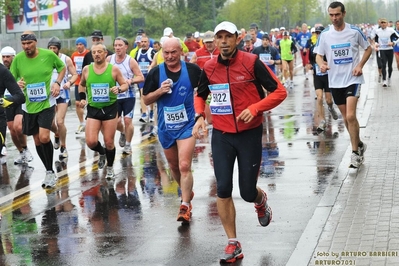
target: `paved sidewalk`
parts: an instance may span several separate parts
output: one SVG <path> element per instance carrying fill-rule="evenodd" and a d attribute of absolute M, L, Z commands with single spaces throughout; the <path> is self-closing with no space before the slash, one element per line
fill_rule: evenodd
<path fill-rule="evenodd" d="M 353 169 L 348 169 L 351 151 L 350 145 L 333 180 L 325 192 L 312 218 L 306 228 L 300 240 L 287 265 L 399 265 L 399 179 L 399 119 L 399 74 L 394 61 L 391 87 L 383 88 L 381 84 L 376 84 L 377 72 L 375 64 L 368 64 L 365 70 L 366 84 L 363 86 L 367 92 L 363 99 L 359 101 L 359 105 L 364 105 L 364 109 L 358 113 L 361 129 L 360 134 L 363 141 L 368 145 L 363 166 L 357 171 Z M 369 60 L 375 61 L 375 57 Z"/>

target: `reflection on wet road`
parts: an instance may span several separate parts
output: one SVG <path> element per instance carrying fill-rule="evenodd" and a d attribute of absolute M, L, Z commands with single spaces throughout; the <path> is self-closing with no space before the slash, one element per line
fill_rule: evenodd
<path fill-rule="evenodd" d="M 0 211 L 2 215 L 1 230 L 0 265 L 111 265 L 116 263 L 120 265 L 218 265 L 218 259 L 227 241 L 216 211 L 216 188 L 212 166 L 212 155 L 209 141 L 212 130 L 196 145 L 193 163 L 195 197 L 193 201 L 193 221 L 190 226 L 184 226 L 175 221 L 180 203 L 180 192 L 176 183 L 171 179 L 166 161 L 156 137 L 149 137 L 152 125 L 135 123 L 135 134 L 133 142 L 133 155 L 123 156 L 118 146 L 115 167 L 116 181 L 105 180 L 106 171 L 97 169 L 98 156 L 86 147 L 83 135 L 75 135 L 72 130 L 75 126 L 76 118 L 73 110 L 68 110 L 67 127 L 71 129 L 67 136 L 68 149 L 70 156 L 67 160 L 54 162 L 60 180 L 54 190 L 43 190 L 40 185 L 43 177 L 44 170 L 37 155 L 30 165 L 17 166 L 13 164 L 13 156 L 16 152 L 8 141 L 9 151 L 7 164 L 1 164 Z M 335 121 L 329 116 L 325 132 L 320 133 L 315 130 L 314 119 L 315 102 L 312 84 L 298 76 L 296 86 L 290 92 L 287 100 L 281 106 L 265 114 L 262 159 L 258 184 L 268 192 L 273 212 L 273 223 L 265 229 L 258 225 L 253 206 L 240 200 L 239 192 L 235 188 L 234 193 L 237 211 L 237 228 L 246 258 L 238 265 L 285 265 L 323 192 L 336 173 L 336 169 L 348 145 L 348 136 L 344 129 L 342 119 Z M 33 140 L 28 145 L 34 151 Z"/>

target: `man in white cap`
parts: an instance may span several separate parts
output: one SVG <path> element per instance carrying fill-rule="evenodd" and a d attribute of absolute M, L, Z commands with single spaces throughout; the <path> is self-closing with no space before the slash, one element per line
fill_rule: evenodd
<path fill-rule="evenodd" d="M 257 182 L 262 153 L 262 131 L 263 113 L 279 105 L 287 97 L 287 92 L 274 74 L 259 60 L 257 56 L 237 49 L 237 45 L 240 41 L 236 27 L 233 23 L 225 21 L 216 26 L 214 31 L 216 44 L 220 52 L 219 56 L 206 62 L 200 79 L 196 97 L 194 97 L 196 116 L 193 134 L 196 138 L 201 138 L 201 130 L 206 130 L 204 108 L 207 97 L 210 93 L 212 97 L 210 104 L 213 125 L 212 142 L 212 153 L 214 165 L 214 171 L 217 183 L 217 207 L 220 218 L 228 239 L 228 243 L 220 260 L 221 263 L 231 263 L 244 257 L 236 233 L 236 212 L 232 196 L 234 164 L 237 158 L 239 171 L 239 187 L 241 196 L 245 201 L 254 203 L 259 223 L 263 226 L 268 226 L 272 219 L 272 212 L 267 203 L 267 195 L 261 188 L 257 187 Z M 265 98 L 264 88 L 270 93 Z"/>

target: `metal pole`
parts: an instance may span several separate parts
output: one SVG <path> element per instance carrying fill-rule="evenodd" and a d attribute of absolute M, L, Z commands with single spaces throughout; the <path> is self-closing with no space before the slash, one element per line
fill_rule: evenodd
<path fill-rule="evenodd" d="M 216 11 L 215 4 L 215 0 L 212 0 L 212 14 L 213 18 L 214 28 L 216 27 L 216 13 L 215 15 Z"/>
<path fill-rule="evenodd" d="M 41 38 L 41 32 L 40 25 L 41 21 L 40 16 L 40 5 L 39 0 L 36 0 L 37 13 L 37 17 L 38 33 L 38 37 L 40 41 Z"/>
<path fill-rule="evenodd" d="M 116 38 L 119 34 L 118 33 L 118 26 L 117 13 L 116 0 L 113 0 L 114 10 L 114 33 Z"/>

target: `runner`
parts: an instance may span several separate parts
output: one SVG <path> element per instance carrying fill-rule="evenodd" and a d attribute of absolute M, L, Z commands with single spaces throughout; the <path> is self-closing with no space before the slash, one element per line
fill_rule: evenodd
<path fill-rule="evenodd" d="M 117 130 L 120 131 L 119 145 L 123 148 L 123 154 L 131 154 L 131 143 L 134 132 L 134 127 L 132 121 L 134 113 L 134 108 L 136 100 L 135 95 L 135 91 L 133 85 L 144 81 L 144 77 L 140 70 L 139 66 L 136 60 L 127 55 L 128 41 L 122 37 L 117 37 L 114 41 L 114 46 L 115 54 L 107 57 L 107 61 L 119 68 L 128 86 L 128 90 L 122 93 L 118 93 L 117 97 L 118 111 L 118 121 Z M 141 38 L 147 38 L 146 36 Z"/>
<path fill-rule="evenodd" d="M 317 54 L 316 58 L 316 62 L 323 74 L 328 70 L 328 78 L 329 84 L 334 100 L 338 107 L 344 119 L 345 125 L 349 132 L 352 149 L 351 162 L 350 168 L 359 168 L 364 160 L 364 155 L 367 146 L 360 140 L 359 131 L 359 125 L 356 114 L 356 109 L 360 92 L 360 84 L 364 83 L 364 79 L 362 69 L 372 53 L 372 49 L 364 34 L 356 27 L 344 22 L 345 14 L 346 16 L 345 6 L 340 2 L 332 2 L 329 6 L 328 11 L 332 25 L 321 34 L 314 50 Z M 359 46 L 365 50 L 361 57 Z M 322 58 L 326 56 L 327 62 Z"/>
<path fill-rule="evenodd" d="M 50 138 L 50 131 L 55 114 L 55 110 L 56 98 L 60 92 L 62 79 L 65 77 L 66 67 L 60 58 L 53 52 L 46 49 L 37 48 L 37 39 L 35 34 L 30 31 L 24 31 L 21 36 L 21 44 L 24 51 L 16 55 L 11 66 L 11 72 L 18 81 L 18 84 L 25 94 L 25 104 L 21 107 L 24 111 L 23 118 L 23 133 L 27 135 L 33 135 L 34 140 L 37 152 L 45 167 L 46 171 L 46 175 L 42 184 L 42 188 L 50 188 L 55 186 L 58 178 L 53 169 L 53 145 Z M 54 82 L 53 69 L 57 69 L 58 75 Z"/>
<path fill-rule="evenodd" d="M 23 116 L 22 105 L 14 103 L 14 104 L 5 109 L 7 121 L 7 127 L 9 128 L 11 137 L 14 144 L 19 152 L 19 156 L 14 160 L 14 164 L 24 164 L 32 161 L 33 157 L 27 146 L 27 140 L 26 135 L 23 134 L 22 129 L 22 120 Z M 3 65 L 8 69 L 10 69 L 11 64 L 16 54 L 15 50 L 11 46 L 3 47 L 0 53 L 2 56 Z M 4 95 L 5 98 L 12 96 L 6 88 Z"/>
<path fill-rule="evenodd" d="M 82 108 L 87 105 L 87 116 L 86 129 L 85 133 L 87 146 L 94 151 L 99 152 L 98 168 L 101 169 L 105 166 L 105 161 L 107 161 L 107 171 L 106 175 L 107 179 L 111 179 L 115 177 L 113 166 L 116 152 L 114 142 L 114 138 L 117 127 L 118 119 L 118 115 L 117 94 L 123 93 L 128 90 L 128 85 L 118 67 L 106 62 L 106 58 L 108 53 L 105 45 L 101 43 L 94 43 L 91 50 L 92 57 L 94 58 L 94 63 L 84 67 L 82 71 L 81 82 L 79 88 L 79 94 Z M 98 140 L 100 130 L 102 134 L 105 146 L 104 148 Z M 86 90 L 87 92 L 87 100 L 86 97 Z"/>
<path fill-rule="evenodd" d="M 162 52 L 165 62 L 153 68 L 149 73 L 146 80 L 143 91 L 144 101 L 147 105 L 157 101 L 158 113 L 158 137 L 161 144 L 170 167 L 171 174 L 178 184 L 182 192 L 182 201 L 177 220 L 188 224 L 191 220 L 191 216 L 192 206 L 191 201 L 194 195 L 192 191 L 193 183 L 193 178 L 191 168 L 193 153 L 195 145 L 195 139 L 192 135 L 192 130 L 194 123 L 194 108 L 193 104 L 194 94 L 194 90 L 197 86 L 201 70 L 197 65 L 180 60 L 182 53 L 182 47 L 178 39 L 174 38 L 168 38 L 163 44 Z"/>
<path fill-rule="evenodd" d="M 224 255 L 219 259 L 221 263 L 231 263 L 244 257 L 241 246 L 236 233 L 236 211 L 232 197 L 234 164 L 238 161 L 239 183 L 240 195 L 245 201 L 254 203 L 260 225 L 264 227 L 269 225 L 272 219 L 272 211 L 267 202 L 266 192 L 257 185 L 262 153 L 262 129 L 263 113 L 279 105 L 287 97 L 287 92 L 274 74 L 260 61 L 256 55 L 246 53 L 237 49 L 238 39 L 237 27 L 233 23 L 225 21 L 217 25 L 214 31 L 216 43 L 220 51 L 219 56 L 207 62 L 202 73 L 195 101 L 196 121 L 192 133 L 197 138 L 201 138 L 201 130 L 206 130 L 204 118 L 204 110 L 205 102 L 209 94 L 213 94 L 210 106 L 213 115 L 212 154 L 215 174 L 217 182 L 217 209 L 228 240 Z M 271 92 L 266 98 L 262 87 Z"/>
<path fill-rule="evenodd" d="M 75 92 L 74 90 L 75 98 L 75 108 L 77 116 L 79 121 L 79 125 L 76 131 L 74 132 L 77 134 L 83 133 L 85 130 L 84 109 L 82 107 L 81 108 L 78 88 L 80 83 L 80 77 L 82 72 L 84 56 L 91 51 L 85 48 L 87 47 L 87 42 L 85 38 L 81 37 L 80 37 L 76 39 L 75 43 L 76 47 L 76 52 L 72 53 L 71 58 L 76 69 L 78 76 L 77 80 L 75 82 Z"/>
<path fill-rule="evenodd" d="M 75 83 L 78 78 L 75 68 L 72 61 L 70 57 L 64 54 L 60 53 L 61 45 L 61 41 L 56 37 L 52 37 L 48 43 L 48 49 L 52 50 L 63 62 L 65 65 L 67 70 L 61 82 L 60 92 L 56 99 L 56 113 L 55 118 L 53 122 L 53 130 L 55 134 L 54 149 L 60 148 L 60 154 L 59 156 L 60 160 L 68 157 L 68 153 L 66 147 L 66 141 L 67 129 L 64 123 L 69 101 L 70 101 L 70 87 Z M 57 80 L 58 74 L 56 70 L 53 70 L 52 82 L 55 82 Z M 70 79 L 68 81 L 68 75 L 71 75 Z"/>

